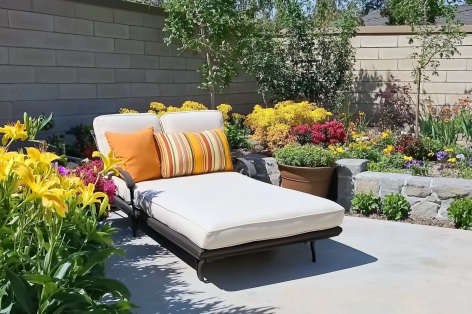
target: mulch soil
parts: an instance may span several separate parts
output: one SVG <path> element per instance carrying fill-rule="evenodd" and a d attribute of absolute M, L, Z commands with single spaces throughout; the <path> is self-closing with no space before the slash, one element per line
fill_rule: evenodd
<path fill-rule="evenodd" d="M 397 222 L 403 223 L 407 223 L 411 224 L 431 226 L 438 227 L 454 229 L 456 229 L 453 222 L 447 220 L 433 219 L 426 219 L 412 218 L 410 217 L 406 219 Z M 388 220 L 385 216 L 376 214 L 370 215 L 372 216 L 367 216 L 354 212 L 350 212 L 346 213 L 346 216 L 371 219 L 379 220 L 383 220 L 387 221 Z"/>

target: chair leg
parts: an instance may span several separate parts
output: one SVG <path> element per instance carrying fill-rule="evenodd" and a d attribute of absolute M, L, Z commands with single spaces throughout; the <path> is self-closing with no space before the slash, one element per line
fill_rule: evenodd
<path fill-rule="evenodd" d="M 207 261 L 203 260 L 200 260 L 196 259 L 196 265 L 197 275 L 200 281 L 207 283 L 203 275 L 203 264 Z"/>
<path fill-rule="evenodd" d="M 137 237 L 137 233 L 138 223 L 137 213 L 135 209 L 134 208 L 131 216 L 132 226 L 132 231 L 133 237 Z"/>
<path fill-rule="evenodd" d="M 315 263 L 316 263 L 316 257 L 315 242 L 317 241 L 310 241 L 310 245 L 312 257 L 312 262 Z"/>

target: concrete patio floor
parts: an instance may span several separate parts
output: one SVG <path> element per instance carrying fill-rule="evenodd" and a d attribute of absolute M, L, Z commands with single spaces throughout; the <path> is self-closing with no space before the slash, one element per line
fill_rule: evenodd
<path fill-rule="evenodd" d="M 140 307 L 134 313 L 147 314 L 207 314 L 296 314 L 300 313 L 343 314 L 408 314 L 412 313 L 437 314 L 453 313 L 460 314 L 472 314 L 472 232 L 348 217 L 343 224 L 344 232 L 337 238 L 317 242 L 318 263 L 311 263 L 309 246 L 302 244 L 288 246 L 273 250 L 219 260 L 206 265 L 203 272 L 210 282 L 206 284 L 199 281 L 189 259 L 177 252 L 186 262 L 164 249 L 152 239 L 142 233 L 136 238 L 131 237 L 129 220 L 114 214 L 111 218 L 120 230 L 114 238 L 118 247 L 128 250 L 126 258 L 113 257 L 107 264 L 107 276 L 122 281 L 132 292 L 132 301 Z"/>

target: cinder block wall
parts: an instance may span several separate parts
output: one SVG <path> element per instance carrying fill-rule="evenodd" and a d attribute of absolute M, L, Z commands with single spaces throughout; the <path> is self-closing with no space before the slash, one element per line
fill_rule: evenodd
<path fill-rule="evenodd" d="M 414 61 L 409 57 L 415 49 L 409 43 L 408 27 L 361 27 L 358 36 L 352 40 L 357 49 L 355 71 L 356 79 L 353 103 L 355 109 L 371 113 L 374 106 L 378 101 L 375 96 L 378 92 L 386 88 L 391 74 L 405 84 L 410 83 L 413 91 L 412 96 L 416 102 L 416 87 L 413 83 L 412 73 Z M 471 94 L 472 90 L 472 27 L 467 26 L 463 29 L 469 32 L 459 48 L 460 54 L 451 59 L 440 59 L 439 76 L 434 76 L 429 72 L 430 82 L 426 82 L 422 87 L 423 99 L 430 97 L 434 104 L 439 106 L 447 104 L 454 105 L 458 99 Z M 397 32 L 403 32 L 406 34 L 394 34 Z"/>
<path fill-rule="evenodd" d="M 21 118 L 25 111 L 33 115 L 54 112 L 55 127 L 42 136 L 63 132 L 80 123 L 91 124 L 95 117 L 102 114 L 115 113 L 123 107 L 146 111 L 151 101 L 157 101 L 170 105 L 179 106 L 186 100 L 194 100 L 209 105 L 210 99 L 208 93 L 197 88 L 201 80 L 200 74 L 195 71 L 203 60 L 188 52 L 178 53 L 176 45 L 167 46 L 163 41 L 163 30 L 165 16 L 162 10 L 141 5 L 117 0 L 0 0 L 0 124 Z M 256 83 L 245 76 L 239 76 L 226 93 L 217 97 L 217 102 L 231 104 L 236 112 L 249 113 L 255 103 L 263 101 L 256 91 Z"/>

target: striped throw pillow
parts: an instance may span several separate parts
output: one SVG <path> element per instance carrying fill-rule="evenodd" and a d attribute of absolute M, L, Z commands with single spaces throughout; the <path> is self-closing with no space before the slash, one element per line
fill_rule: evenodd
<path fill-rule="evenodd" d="M 227 139 L 224 133 L 221 129 L 216 129 L 199 133 L 180 133 L 172 134 L 154 133 L 160 150 L 161 160 L 161 172 L 163 178 L 169 178 L 182 176 L 224 171 L 232 171 L 233 169 L 229 146 Z"/>

